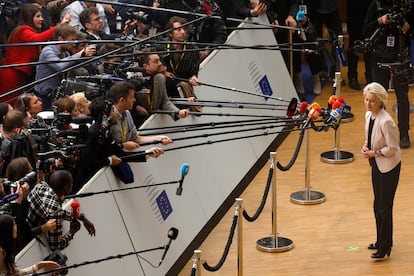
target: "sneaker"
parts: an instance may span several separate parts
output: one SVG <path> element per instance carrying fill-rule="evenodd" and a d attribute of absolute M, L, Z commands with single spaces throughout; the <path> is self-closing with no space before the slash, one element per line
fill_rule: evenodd
<path fill-rule="evenodd" d="M 321 85 L 320 78 L 318 74 L 314 75 L 312 75 L 313 87 L 313 93 L 316 95 L 320 95 L 321 93 Z"/>
<path fill-rule="evenodd" d="M 349 87 L 354 90 L 361 90 L 360 84 L 358 82 L 355 78 L 351 78 L 353 79 L 350 79 L 349 83 Z"/>

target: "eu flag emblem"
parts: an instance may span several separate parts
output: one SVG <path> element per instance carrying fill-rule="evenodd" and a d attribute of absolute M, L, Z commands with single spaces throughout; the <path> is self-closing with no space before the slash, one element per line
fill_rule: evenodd
<path fill-rule="evenodd" d="M 156 198 L 156 200 L 157 204 L 163 219 L 165 221 L 167 217 L 171 214 L 173 210 L 165 190 Z"/>
<path fill-rule="evenodd" d="M 270 84 L 266 75 L 265 75 L 259 80 L 259 84 L 262 94 L 265 96 L 272 96 L 273 93 L 271 88 Z M 266 98 L 267 100 L 267 97 Z"/>

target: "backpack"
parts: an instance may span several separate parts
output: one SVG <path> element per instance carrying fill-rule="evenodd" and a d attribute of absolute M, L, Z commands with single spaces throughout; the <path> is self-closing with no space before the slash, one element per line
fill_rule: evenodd
<path fill-rule="evenodd" d="M 38 144 L 32 135 L 16 134 L 9 139 L 10 143 L 5 150 L 3 156 L 4 161 L 2 171 L 5 176 L 6 169 L 9 163 L 14 159 L 20 157 L 26 157 L 34 169 L 36 166 L 36 161 L 35 159 L 38 148 Z"/>

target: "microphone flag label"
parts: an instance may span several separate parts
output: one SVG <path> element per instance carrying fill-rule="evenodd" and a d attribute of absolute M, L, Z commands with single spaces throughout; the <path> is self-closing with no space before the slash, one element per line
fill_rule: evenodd
<path fill-rule="evenodd" d="M 165 190 L 163 190 L 160 195 L 156 198 L 156 202 L 162 217 L 164 221 L 165 221 L 172 212 L 173 210 L 169 200 L 167 194 Z"/>

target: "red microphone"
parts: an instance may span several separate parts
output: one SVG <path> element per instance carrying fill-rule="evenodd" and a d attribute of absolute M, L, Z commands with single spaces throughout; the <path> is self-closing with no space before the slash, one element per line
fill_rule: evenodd
<path fill-rule="evenodd" d="M 80 218 L 80 206 L 79 202 L 75 201 L 74 200 L 71 204 L 71 216 L 76 219 Z"/>
<path fill-rule="evenodd" d="M 287 108 L 286 112 L 286 116 L 290 117 L 294 116 L 296 111 L 298 100 L 296 98 L 292 98 Z"/>
<path fill-rule="evenodd" d="M 305 115 L 307 112 L 308 103 L 305 101 L 303 102 L 302 102 L 300 106 L 299 111 L 301 114 Z"/>
<path fill-rule="evenodd" d="M 333 103 L 332 108 L 333 110 L 337 109 L 341 109 L 342 107 L 342 103 L 341 103 L 338 101 L 337 101 Z"/>

